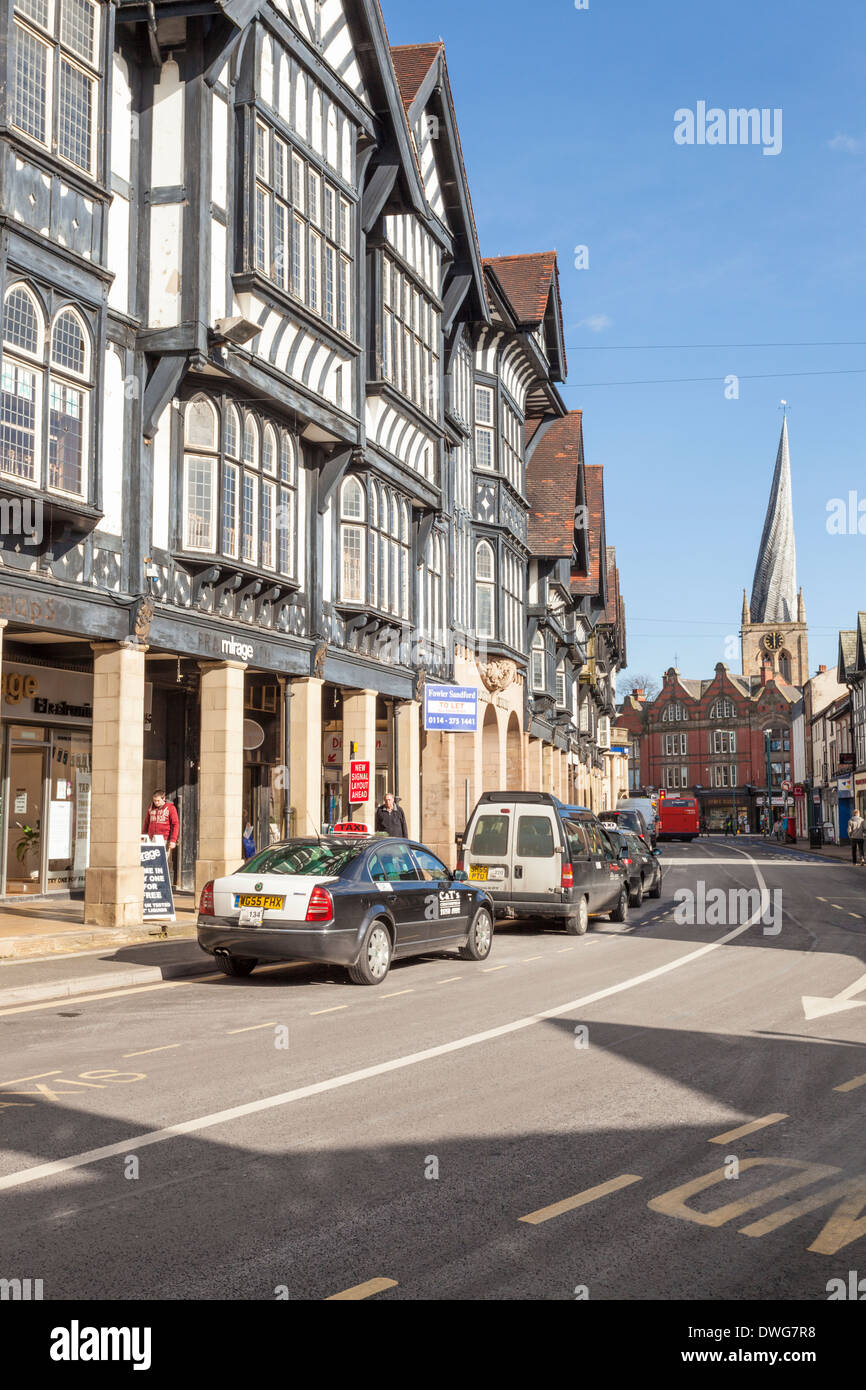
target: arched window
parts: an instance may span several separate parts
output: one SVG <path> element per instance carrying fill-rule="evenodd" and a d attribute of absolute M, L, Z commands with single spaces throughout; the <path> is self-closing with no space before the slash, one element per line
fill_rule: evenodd
<path fill-rule="evenodd" d="M 340 562 L 340 597 L 343 602 L 362 604 L 366 599 L 366 539 L 364 491 L 359 480 L 353 476 L 345 479 L 341 489 Z"/>
<path fill-rule="evenodd" d="M 543 636 L 540 632 L 535 635 L 532 644 L 530 659 L 530 678 L 532 690 L 536 692 L 544 691 L 546 685 L 545 674 L 545 644 Z"/>
<path fill-rule="evenodd" d="M 185 549 L 209 552 L 296 578 L 297 561 L 294 444 L 289 434 L 248 412 L 242 419 L 235 405 L 227 400 L 220 405 L 202 394 L 188 402 L 184 410 L 184 438 L 185 442 L 183 544 Z M 278 484 L 277 477 L 278 438 L 281 462 Z M 283 452 L 292 462 L 283 472 Z"/>
<path fill-rule="evenodd" d="M 0 471 L 21 480 L 41 484 L 42 363 L 44 356 L 44 321 L 35 297 L 26 286 L 19 284 L 8 289 L 4 304 L 2 395 L 0 402 Z M 40 370 L 16 359 L 19 355 L 39 361 Z"/>
<path fill-rule="evenodd" d="M 52 329 L 49 386 L 49 427 L 48 484 L 50 488 L 78 496 L 84 495 L 87 487 L 87 457 L 86 442 L 89 431 L 90 392 L 80 384 L 89 376 L 91 354 L 88 332 L 76 311 L 66 308 L 56 315 Z"/>
<path fill-rule="evenodd" d="M 434 529 L 428 542 L 427 557 L 427 629 L 430 639 L 440 645 L 445 644 L 444 554 L 444 543 L 441 533 Z"/>
<path fill-rule="evenodd" d="M 495 560 L 492 546 L 486 541 L 479 541 L 476 546 L 475 557 L 476 585 L 476 628 L 478 637 L 495 637 L 495 609 L 494 600 Z"/>

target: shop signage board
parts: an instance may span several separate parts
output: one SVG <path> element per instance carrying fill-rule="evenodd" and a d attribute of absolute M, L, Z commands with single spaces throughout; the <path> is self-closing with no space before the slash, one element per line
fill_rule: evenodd
<path fill-rule="evenodd" d="M 349 789 L 349 805 L 355 805 L 367 803 L 370 799 L 370 761 L 359 762 L 350 762 Z"/>
<path fill-rule="evenodd" d="M 160 839 L 151 840 L 144 836 L 141 845 L 141 863 L 144 870 L 144 900 L 143 915 L 145 919 L 164 919 L 175 921 L 176 917 L 165 842 Z"/>
<path fill-rule="evenodd" d="M 325 733 L 323 741 L 323 760 L 326 768 L 342 770 L 344 741 L 342 732 Z M 381 765 L 389 763 L 391 755 L 391 745 L 390 734 L 386 731 L 376 733 L 376 762 Z"/>
<path fill-rule="evenodd" d="M 48 724 L 58 723 L 83 726 L 92 723 L 92 703 L 93 679 L 91 674 L 54 668 L 31 666 L 21 663 L 4 661 L 0 681 L 2 693 L 2 715 L 4 719 L 20 722 L 38 720 Z"/>
<path fill-rule="evenodd" d="M 430 732 L 478 732 L 478 690 L 474 687 L 435 685 L 424 686 L 424 730 Z"/>

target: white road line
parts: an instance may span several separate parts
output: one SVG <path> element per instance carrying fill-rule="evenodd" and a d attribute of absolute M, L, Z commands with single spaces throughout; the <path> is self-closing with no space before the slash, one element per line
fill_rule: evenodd
<path fill-rule="evenodd" d="M 547 1010 L 462 1038 L 273 1096 L 260 1099 L 135 1136 L 63 1159 L 41 1164 L 0 1177 L 0 1191 L 13 1189 L 58 1174 L 89 1166 L 97 1162 L 172 1139 L 199 1133 L 211 1128 L 337 1090 L 522 1031 L 537 1024 L 566 1015 L 664 976 L 725 946 L 760 922 L 762 913 L 761 908 L 746 923 L 733 929 L 717 940 L 642 974 Z M 768 890 L 759 869 L 754 869 L 762 895 Z M 738 851 L 754 866 L 746 851 Z"/>

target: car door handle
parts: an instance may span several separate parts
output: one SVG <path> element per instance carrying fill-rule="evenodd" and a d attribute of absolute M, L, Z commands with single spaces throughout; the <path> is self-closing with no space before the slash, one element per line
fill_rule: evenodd
<path fill-rule="evenodd" d="M 519 879 L 523 877 L 523 866 L 515 866 L 513 873 L 513 877 Z"/>

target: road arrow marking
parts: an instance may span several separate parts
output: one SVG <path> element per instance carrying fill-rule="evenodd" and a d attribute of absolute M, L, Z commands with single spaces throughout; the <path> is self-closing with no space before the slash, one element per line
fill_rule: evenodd
<path fill-rule="evenodd" d="M 806 1020 L 840 1012 L 855 1007 L 866 1006 L 866 1001 L 854 999 L 853 996 L 866 989 L 866 975 L 862 975 L 859 979 L 842 991 L 835 998 L 828 998 L 804 996 L 802 1000 Z"/>

